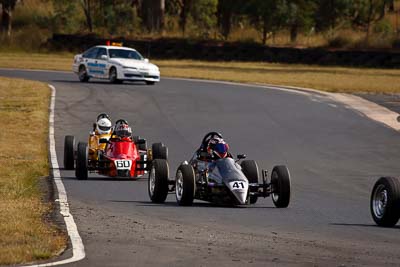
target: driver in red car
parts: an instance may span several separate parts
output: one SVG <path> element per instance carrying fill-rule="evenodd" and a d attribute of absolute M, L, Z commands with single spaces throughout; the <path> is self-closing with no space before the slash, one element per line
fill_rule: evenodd
<path fill-rule="evenodd" d="M 112 138 L 118 138 L 124 141 L 132 141 L 132 132 L 131 128 L 126 120 L 120 119 L 121 120 L 117 120 L 115 124 L 113 134 L 112 133 Z"/>

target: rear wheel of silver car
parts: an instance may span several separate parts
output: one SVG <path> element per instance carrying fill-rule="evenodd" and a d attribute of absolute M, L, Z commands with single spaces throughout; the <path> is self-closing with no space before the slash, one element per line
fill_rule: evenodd
<path fill-rule="evenodd" d="M 277 208 L 284 208 L 288 207 L 290 201 L 291 191 L 291 187 L 290 176 L 289 171 L 286 166 L 282 165 L 280 166 L 275 166 L 272 171 L 271 178 L 272 194 L 272 198 L 273 202 Z"/>
<path fill-rule="evenodd" d="M 181 206 L 191 206 L 193 203 L 195 191 L 195 176 L 194 171 L 191 165 L 186 164 L 184 165 L 180 165 L 180 166 L 177 171 L 176 176 L 176 186 L 175 184 L 176 197 L 177 203 Z"/>
<path fill-rule="evenodd" d="M 86 67 L 83 65 L 82 64 L 79 68 L 78 76 L 80 81 L 83 82 L 87 82 L 89 81 L 89 77 L 87 73 Z"/>
<path fill-rule="evenodd" d="M 64 141 L 64 168 L 67 170 L 73 170 L 74 168 L 74 158 L 75 140 L 74 136 L 66 135 Z"/>
<path fill-rule="evenodd" d="M 400 217 L 400 182 L 398 179 L 391 177 L 381 177 L 375 184 L 372 191 L 370 202 L 370 208 L 372 216 L 374 220 L 379 226 L 390 227 L 394 226 L 398 221 Z"/>
<path fill-rule="evenodd" d="M 120 80 L 116 77 L 118 77 L 117 75 L 117 71 L 115 67 L 112 67 L 110 70 L 109 75 L 109 79 L 111 83 L 122 83 L 122 80 Z"/>
<path fill-rule="evenodd" d="M 153 85 L 156 83 L 153 81 L 146 81 L 144 82 L 148 85 Z"/>
<path fill-rule="evenodd" d="M 80 143 L 82 142 L 78 143 L 77 152 L 76 165 L 75 172 L 77 179 L 82 180 L 86 180 L 88 177 L 88 147 L 87 143 Z"/>
<path fill-rule="evenodd" d="M 169 169 L 167 161 L 162 159 L 154 159 L 149 173 L 148 186 L 148 190 L 149 196 L 153 203 L 161 203 L 165 202 L 169 190 L 168 185 Z"/>
<path fill-rule="evenodd" d="M 259 175 L 258 166 L 255 160 L 245 160 L 241 162 L 241 167 L 244 174 L 248 180 L 249 182 L 249 184 L 257 184 L 258 186 L 259 180 Z M 249 200 L 250 198 L 250 204 L 254 204 L 257 202 L 258 198 L 258 196 L 256 195 L 250 195 Z M 255 194 L 257 191 L 253 191 Z M 250 194 L 252 191 L 249 191 Z"/>

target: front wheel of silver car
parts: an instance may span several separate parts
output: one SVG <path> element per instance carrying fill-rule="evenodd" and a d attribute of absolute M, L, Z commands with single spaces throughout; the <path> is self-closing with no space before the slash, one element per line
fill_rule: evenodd
<path fill-rule="evenodd" d="M 184 164 L 179 167 L 176 174 L 176 183 L 175 187 L 176 193 L 176 197 L 177 203 L 181 206 L 191 206 L 193 202 L 194 198 L 195 190 L 195 176 L 194 171 L 191 165 Z"/>

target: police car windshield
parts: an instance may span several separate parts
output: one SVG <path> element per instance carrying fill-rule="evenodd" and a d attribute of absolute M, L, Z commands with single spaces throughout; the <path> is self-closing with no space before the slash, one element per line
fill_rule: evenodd
<path fill-rule="evenodd" d="M 143 60 L 143 57 L 137 52 L 133 50 L 117 49 L 109 49 L 109 57 L 112 58 L 122 58 L 139 60 Z"/>

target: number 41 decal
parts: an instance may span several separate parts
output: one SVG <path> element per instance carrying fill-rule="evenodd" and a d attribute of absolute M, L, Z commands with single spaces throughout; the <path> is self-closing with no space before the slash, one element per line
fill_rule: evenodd
<path fill-rule="evenodd" d="M 244 189 L 245 187 L 243 183 L 244 182 L 234 182 L 232 186 L 233 189 Z"/>

